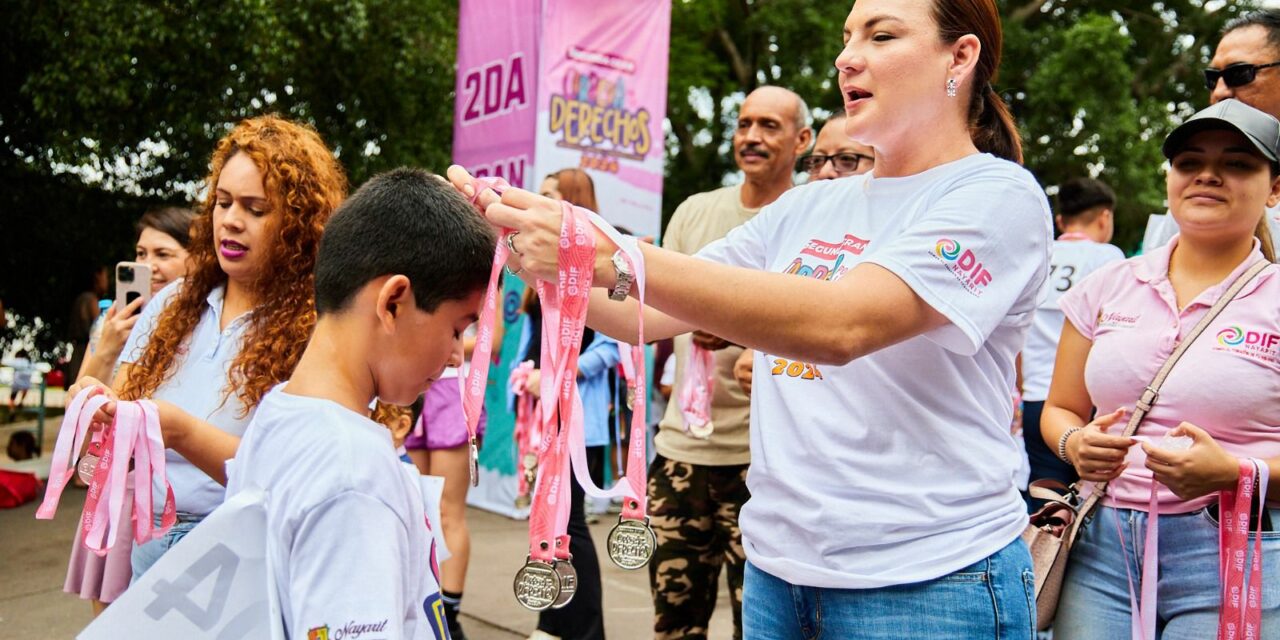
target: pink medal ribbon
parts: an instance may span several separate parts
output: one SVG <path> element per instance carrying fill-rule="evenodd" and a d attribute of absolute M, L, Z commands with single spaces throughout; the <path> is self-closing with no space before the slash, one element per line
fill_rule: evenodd
<path fill-rule="evenodd" d="M 1222 602 L 1217 640 L 1254 640 L 1261 638 L 1262 532 L 1269 475 L 1268 465 L 1260 459 L 1242 459 L 1240 463 L 1237 487 L 1232 491 L 1222 490 L 1220 497 L 1220 571 L 1222 590 Z M 1248 528 L 1256 489 L 1260 508 L 1257 533 L 1254 541 L 1249 571 L 1245 570 L 1248 547 Z"/>
<path fill-rule="evenodd" d="M 540 425 L 540 410 L 539 401 L 527 389 L 528 382 L 534 368 L 532 361 L 525 361 L 510 372 L 509 383 L 513 394 L 517 397 L 514 433 L 517 450 L 518 485 L 517 500 L 517 507 L 528 506 L 528 503 L 520 504 L 525 500 L 530 500 L 538 452 L 541 448 Z"/>
<path fill-rule="evenodd" d="M 496 245 L 490 278 L 478 324 L 476 343 L 462 389 L 462 402 L 468 435 L 469 453 L 469 470 L 472 487 L 479 485 L 477 428 L 482 409 L 492 354 L 500 276 L 509 254 L 508 246 L 500 239 Z M 471 202 L 476 205 L 483 190 L 488 187 L 499 193 L 509 185 L 502 178 L 478 179 Z M 503 234 L 509 233 L 510 229 L 502 229 Z"/>
<path fill-rule="evenodd" d="M 1269 470 L 1265 462 L 1257 459 L 1241 459 L 1237 487 L 1220 493 L 1220 576 L 1222 592 L 1218 640 L 1256 640 L 1261 637 L 1261 526 L 1263 518 L 1261 513 L 1246 585 L 1245 565 L 1248 548 L 1248 527 L 1256 483 L 1259 495 L 1266 496 Z M 1158 569 L 1158 525 L 1159 509 L 1157 484 L 1153 480 L 1149 496 L 1141 578 L 1141 600 L 1135 589 L 1122 529 L 1117 512 L 1113 512 L 1128 575 L 1131 605 L 1131 639 L 1136 640 L 1154 640 L 1156 636 Z M 1265 508 L 1265 498 L 1259 502 Z"/>
<path fill-rule="evenodd" d="M 715 371 L 714 352 L 691 343 L 688 361 L 685 368 L 684 375 L 678 397 L 679 407 L 684 419 L 685 430 L 689 435 L 703 439 L 709 438 L 715 428 L 711 420 L 711 407 Z"/>
<path fill-rule="evenodd" d="M 161 536 L 177 521 L 174 494 L 165 474 L 165 453 L 156 405 L 149 400 L 134 401 L 117 401 L 114 421 L 100 434 L 101 458 L 93 469 L 81 520 L 82 543 L 100 557 L 116 544 L 120 522 L 126 508 L 125 495 L 129 474 L 129 461 L 134 460 L 134 502 L 131 516 L 135 529 L 134 539 L 139 545 Z M 79 451 L 89 431 L 94 414 L 110 400 L 93 389 L 86 389 L 74 398 L 65 415 L 51 464 L 49 489 L 36 515 L 37 519 L 53 519 L 63 490 L 76 470 L 71 464 L 74 451 Z M 159 527 L 154 527 L 152 486 L 156 479 L 165 488 L 165 499 Z"/>

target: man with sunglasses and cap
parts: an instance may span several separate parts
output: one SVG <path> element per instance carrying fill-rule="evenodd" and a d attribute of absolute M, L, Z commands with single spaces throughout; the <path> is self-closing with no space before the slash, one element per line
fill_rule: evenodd
<path fill-rule="evenodd" d="M 1280 119 L 1280 9 L 1269 9 L 1249 13 L 1228 22 L 1209 66 L 1204 72 L 1206 86 L 1210 93 L 1210 104 L 1216 104 L 1228 98 L 1233 98 Z M 1153 214 L 1149 218 L 1142 245 L 1143 253 L 1148 253 L 1166 244 L 1179 231 L 1176 222 L 1168 214 Z M 1268 209 L 1266 216 L 1277 251 L 1280 251 L 1280 206 Z"/>

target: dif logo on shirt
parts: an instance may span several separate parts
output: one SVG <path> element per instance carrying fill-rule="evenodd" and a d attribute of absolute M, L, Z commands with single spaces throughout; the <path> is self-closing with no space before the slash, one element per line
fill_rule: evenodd
<path fill-rule="evenodd" d="M 937 241 L 931 254 L 946 266 L 968 292 L 980 297 L 992 280 L 992 275 L 972 250 L 962 248 L 957 241 L 947 238 L 942 238 Z"/>
<path fill-rule="evenodd" d="M 1245 329 L 1238 325 L 1231 325 L 1216 333 L 1217 345 L 1213 348 L 1218 351 L 1224 351 L 1280 365 L 1280 335 L 1261 331 Z"/>

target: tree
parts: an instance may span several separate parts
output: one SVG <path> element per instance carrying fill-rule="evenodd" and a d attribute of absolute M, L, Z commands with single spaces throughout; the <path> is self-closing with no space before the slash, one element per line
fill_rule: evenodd
<path fill-rule="evenodd" d="M 1209 101 L 1199 76 L 1226 21 L 1254 7 L 1252 2 L 1215 2 L 1208 0 L 1029 0 L 1022 2 L 1000 1 L 1005 36 L 1002 67 L 994 86 L 1009 101 L 1023 133 L 1027 166 L 1051 192 L 1064 180 L 1092 174 L 1110 183 L 1121 196 L 1117 214 L 1117 244 L 1135 250 L 1148 214 L 1164 211 L 1161 142 L 1174 124 Z M 686 196 L 719 185 L 719 178 L 734 169 L 729 148 L 734 108 L 741 96 L 762 84 L 777 84 L 796 90 L 816 110 L 841 108 L 833 62 L 840 49 L 840 33 L 851 3 L 817 3 L 800 0 L 703 0 L 674 3 L 668 108 L 671 122 L 663 212 L 668 216 Z"/>
<path fill-rule="evenodd" d="M 132 256 L 132 224 L 149 204 L 190 202 L 203 185 L 213 144 L 239 119 L 271 111 L 313 124 L 342 160 L 354 185 L 379 171 L 408 163 L 443 170 L 449 161 L 458 4 L 445 0 L 230 0 L 224 3 L 17 0 L 6 4 L 0 34 L 0 61 L 6 70 L 0 102 L 0 134 L 6 149 L 0 156 L 0 187 L 10 205 L 0 216 L 0 265 L 6 275 L 0 295 L 10 312 L 45 320 L 37 336 L 37 347 L 47 355 L 60 339 L 72 297 L 83 285 L 72 274 Z"/>

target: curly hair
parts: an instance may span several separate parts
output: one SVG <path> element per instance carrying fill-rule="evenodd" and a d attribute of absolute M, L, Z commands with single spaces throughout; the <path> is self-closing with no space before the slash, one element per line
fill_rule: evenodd
<path fill-rule="evenodd" d="M 173 375 L 178 357 L 187 351 L 186 343 L 202 316 L 209 292 L 228 281 L 215 252 L 212 217 L 216 199 L 215 190 L 223 167 L 235 154 L 245 153 L 263 174 L 268 210 L 283 213 L 270 232 L 276 239 L 267 250 L 266 262 L 251 287 L 257 300 L 239 350 L 228 370 L 223 402 L 234 392 L 243 405 L 242 418 L 254 409 L 268 390 L 291 375 L 315 326 L 313 274 L 317 250 L 325 223 L 346 196 L 348 184 L 342 167 L 314 129 L 270 114 L 242 121 L 218 143 L 213 154 L 205 199 L 191 228 L 190 269 L 183 284 L 162 313 L 142 355 L 135 362 L 120 394 L 128 400 L 150 396 Z"/>

